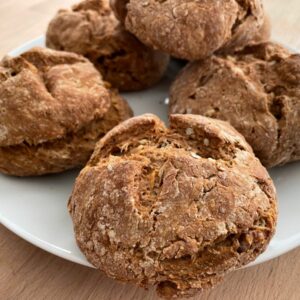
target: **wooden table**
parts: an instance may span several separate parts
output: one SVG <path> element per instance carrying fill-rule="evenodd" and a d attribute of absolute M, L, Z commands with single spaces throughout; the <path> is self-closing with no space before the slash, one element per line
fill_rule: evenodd
<path fill-rule="evenodd" d="M 0 225 L 0 299 L 97 299 L 102 300 L 113 299 L 156 299 L 154 289 L 147 292 L 139 288 L 114 282 L 106 277 L 98 271 L 77 265 L 56 257 L 41 250 L 24 241 Z M 197 297 L 197 299 L 250 300 L 296 300 L 300 299 L 300 248 L 270 262 L 251 268 L 234 272 L 227 277 L 225 282 L 214 290 Z M 0 55 L 2 56 L 15 47 L 41 34 L 45 31 L 47 23 L 59 7 L 63 6 L 68 7 L 74 0 L 11 0 L 7 1 L 1 0 L 0 5 Z M 273 22 L 273 33 L 277 40 L 285 43 L 296 49 L 300 49 L 300 0 L 265 0 L 266 6 Z"/>

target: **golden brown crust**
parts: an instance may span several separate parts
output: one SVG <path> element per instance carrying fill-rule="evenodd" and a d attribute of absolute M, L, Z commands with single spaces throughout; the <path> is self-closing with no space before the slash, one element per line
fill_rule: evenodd
<path fill-rule="evenodd" d="M 191 296 L 197 292 L 213 286 L 222 279 L 225 274 L 255 259 L 266 247 L 274 232 L 277 216 L 275 189 L 268 174 L 242 136 L 227 123 L 199 116 L 189 115 L 171 115 L 169 129 L 155 116 L 148 114 L 125 121 L 110 131 L 98 144 L 90 162 L 82 171 L 77 179 L 68 207 L 73 220 L 77 243 L 90 262 L 113 278 L 138 284 L 142 286 L 157 285 L 157 293 L 164 298 L 173 298 L 183 296 Z"/>
<path fill-rule="evenodd" d="M 270 20 L 267 14 L 264 15 L 264 20 L 263 24 L 259 27 L 257 22 L 255 22 L 250 16 L 248 21 L 245 21 L 245 24 L 234 33 L 231 40 L 218 51 L 216 51 L 220 54 L 232 54 L 235 52 L 243 50 L 247 46 L 254 46 L 269 41 L 271 34 L 271 25 Z"/>
<path fill-rule="evenodd" d="M 4 59 L 0 65 L 0 100 L 1 104 L 0 119 L 0 171 L 4 173 L 19 176 L 38 175 L 59 172 L 82 165 L 88 160 L 97 140 L 118 123 L 132 116 L 130 109 L 124 101 L 114 92 L 107 90 L 100 76 L 91 63 L 79 55 L 40 48 L 35 48 L 17 57 Z"/>
<path fill-rule="evenodd" d="M 65 136 L 69 131 L 73 132 L 90 123 L 93 119 L 101 117 L 105 114 L 110 105 L 109 93 L 105 87 L 101 77 L 92 64 L 82 57 L 71 53 L 62 53 L 57 51 L 40 48 L 35 48 L 20 56 L 13 58 L 5 58 L 0 64 L 1 92 L 1 125 L 0 146 L 9 146 L 22 143 L 35 144 Z"/>
<path fill-rule="evenodd" d="M 47 31 L 46 42 L 47 46 L 54 49 L 69 51 L 83 55 L 93 62 L 106 81 L 110 82 L 113 86 L 123 91 L 140 90 L 151 86 L 161 79 L 166 69 L 169 60 L 169 56 L 158 51 L 153 50 L 145 46 L 136 39 L 133 35 L 126 31 L 115 17 L 109 7 L 108 0 L 85 0 L 74 6 L 69 10 L 60 10 L 50 23 Z"/>
<path fill-rule="evenodd" d="M 248 48 L 231 56 L 213 56 L 205 61 L 201 62 L 190 63 L 178 76 L 170 89 L 170 113 L 194 113 L 229 121 L 233 126 L 243 134 L 265 166 L 270 167 L 300 159 L 300 54 L 292 54 L 286 49 L 273 43 L 267 43 Z"/>
<path fill-rule="evenodd" d="M 266 41 L 269 36 L 270 32 L 266 30 L 266 25 L 263 7 L 261 0 L 237 0 L 221 1 L 217 0 L 187 1 L 180 0 L 168 1 L 161 1 L 151 0 L 147 1 L 133 0 L 115 0 L 110 2 L 118 18 L 125 23 L 125 27 L 147 45 L 165 52 L 175 57 L 191 60 L 202 59 L 225 47 L 225 51 L 240 49 L 249 44 Z M 263 26 L 265 30 L 261 30 Z"/>

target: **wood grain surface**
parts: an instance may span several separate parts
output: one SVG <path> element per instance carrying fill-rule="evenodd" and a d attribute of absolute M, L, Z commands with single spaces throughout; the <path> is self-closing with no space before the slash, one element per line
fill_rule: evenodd
<path fill-rule="evenodd" d="M 95 299 L 99 300 L 118 299 L 157 299 L 153 290 L 145 291 L 134 286 L 120 284 L 106 277 L 98 271 L 77 265 L 56 257 L 37 248 L 24 241 L 0 225 L 0 299 Z M 205 293 L 194 299 L 205 300 L 209 299 L 236 300 L 300 300 L 300 247 L 290 253 L 259 266 L 237 271 L 227 276 L 226 281 L 212 291 Z M 47 24 L 57 9 L 68 6 L 75 2 L 72 0 L 0 0 L 0 56 L 4 55 L 15 47 L 44 33 L 46 28 Z M 280 42 L 290 45 L 293 49 L 300 49 L 300 0 L 265 0 L 265 4 L 273 25 L 273 37 Z"/>

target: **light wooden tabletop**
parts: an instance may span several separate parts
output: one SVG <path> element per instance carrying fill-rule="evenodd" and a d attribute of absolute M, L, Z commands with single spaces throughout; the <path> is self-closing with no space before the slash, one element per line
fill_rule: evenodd
<path fill-rule="evenodd" d="M 153 289 L 147 292 L 134 286 L 117 283 L 95 270 L 80 266 L 63 260 L 39 249 L 24 241 L 0 225 L 0 299 L 97 299 L 101 300 L 114 299 L 156 299 Z M 203 294 L 196 299 L 251 300 L 296 300 L 300 299 L 300 248 L 299 248 L 281 257 L 258 266 L 234 272 L 227 277 L 225 282 L 212 291 Z M 68 7 L 75 0 L 11 0 L 7 1 L 1 0 L 0 5 L 0 57 L 15 47 L 44 33 L 47 24 L 57 9 L 63 7 Z M 265 0 L 266 7 L 273 24 L 273 36 L 279 41 L 289 45 L 295 49 L 300 49 L 300 0 Z"/>

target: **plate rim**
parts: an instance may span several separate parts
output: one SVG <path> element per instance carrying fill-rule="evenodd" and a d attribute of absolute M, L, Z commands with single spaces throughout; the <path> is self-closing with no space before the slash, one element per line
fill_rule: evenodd
<path fill-rule="evenodd" d="M 0 223 L 6 228 L 24 240 L 37 247 L 47 252 L 64 259 L 81 265 L 93 268 L 96 268 L 92 265 L 86 260 L 80 258 L 75 255 L 70 251 L 68 251 L 60 247 L 54 245 L 33 235 L 21 227 L 17 225 L 13 222 L 9 220 L 0 213 Z"/>

